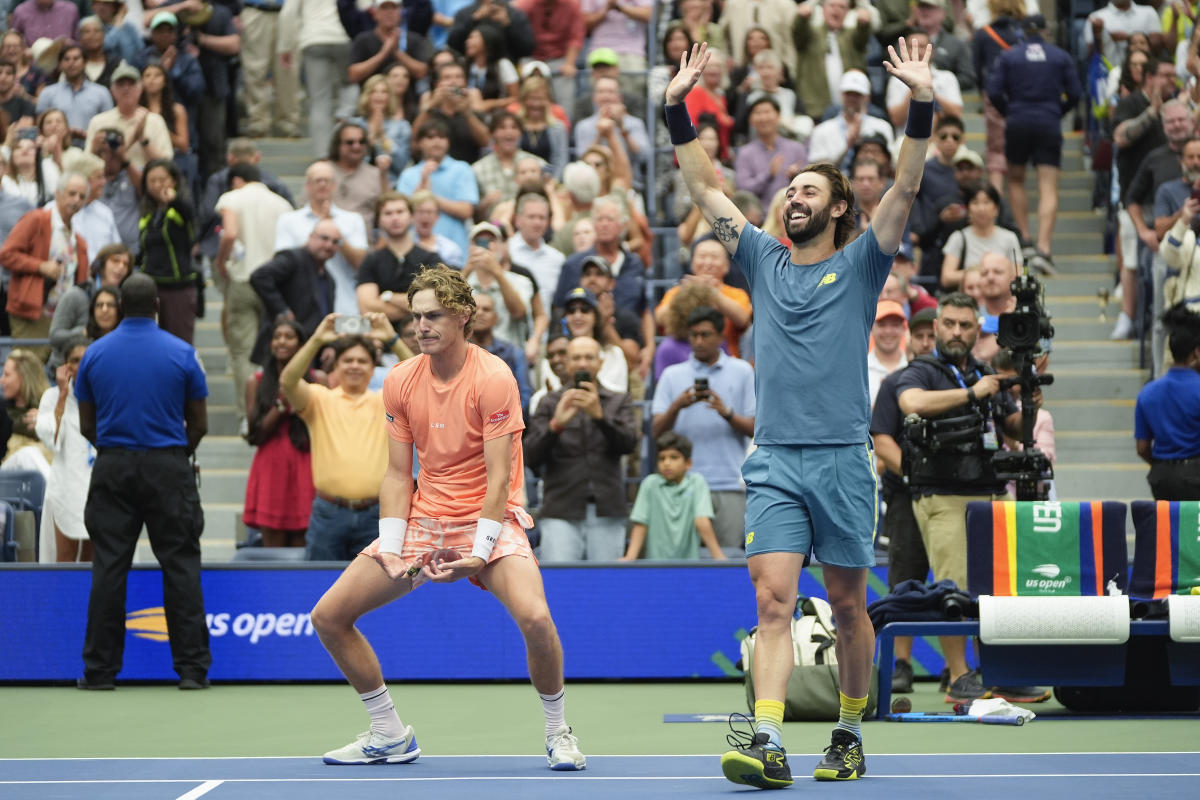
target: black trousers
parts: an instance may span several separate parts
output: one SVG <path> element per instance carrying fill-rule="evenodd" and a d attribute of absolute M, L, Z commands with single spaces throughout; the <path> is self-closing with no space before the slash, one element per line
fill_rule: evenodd
<path fill-rule="evenodd" d="M 1200 456 L 1188 459 L 1172 461 L 1157 461 L 1152 464 L 1148 477 L 1148 481 L 1154 500 L 1181 501 L 1189 501 L 1200 500 Z"/>
<path fill-rule="evenodd" d="M 911 494 L 906 491 L 891 491 L 884 489 L 884 499 L 887 505 L 884 520 L 884 531 L 888 537 L 888 584 L 891 589 L 903 581 L 914 579 L 926 582 L 930 567 L 918 524 L 913 511 Z"/>
<path fill-rule="evenodd" d="M 93 682 L 112 679 L 121 671 L 125 638 L 127 578 L 143 523 L 162 571 L 164 605 L 174 669 L 183 678 L 204 679 L 212 662 L 201 585 L 200 537 L 204 522 L 194 474 L 183 447 L 140 451 L 104 447 L 96 457 L 85 511 L 85 523 L 93 545 L 94 561 L 83 657 L 86 680 Z"/>

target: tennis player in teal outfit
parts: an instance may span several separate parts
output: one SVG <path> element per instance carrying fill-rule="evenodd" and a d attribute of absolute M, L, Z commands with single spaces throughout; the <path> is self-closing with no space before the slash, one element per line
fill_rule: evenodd
<path fill-rule="evenodd" d="M 814 777 L 820 780 L 852 780 L 866 773 L 860 734 L 874 655 L 874 632 L 866 612 L 866 569 L 874 564 L 873 541 L 877 522 L 876 473 L 869 442 L 868 339 L 879 295 L 899 245 L 922 175 L 933 120 L 932 47 L 920 54 L 900 39 L 884 66 L 912 91 L 905 141 L 898 156 L 895 183 L 883 197 L 867 231 L 851 242 L 856 226 L 852 186 L 833 163 L 810 164 L 791 179 L 782 212 L 790 249 L 749 223 L 724 193 L 722 183 L 699 142 L 683 101 L 710 60 L 705 43 L 682 57 L 680 69 L 665 92 L 665 114 L 673 145 L 692 199 L 747 278 L 754 304 L 757 409 L 755 439 L 758 447 L 742 468 L 747 488 L 746 551 L 757 598 L 758 624 L 754 677 L 756 695 L 754 732 L 730 740 L 736 746 L 722 757 L 722 771 L 731 781 L 763 788 L 783 788 L 793 783 L 781 736 L 786 684 L 794 663 L 790 627 L 801 567 L 810 552 L 823 564 L 826 589 L 837 622 L 837 658 L 842 695 L 840 719 Z"/>

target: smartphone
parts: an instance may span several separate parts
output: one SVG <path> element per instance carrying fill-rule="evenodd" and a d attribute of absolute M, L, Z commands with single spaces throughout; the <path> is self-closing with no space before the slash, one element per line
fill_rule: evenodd
<path fill-rule="evenodd" d="M 344 335 L 366 335 L 370 330 L 370 322 L 365 316 L 359 315 L 348 315 L 338 317 L 335 321 L 334 329 L 337 334 Z"/>
<path fill-rule="evenodd" d="M 38 134 L 38 129 L 35 127 L 25 127 L 18 130 L 17 135 L 17 140 L 31 140 L 36 141 Z"/>
<path fill-rule="evenodd" d="M 699 398 L 707 395 L 709 388 L 708 379 L 703 377 L 697 377 L 694 381 L 694 392 Z"/>
<path fill-rule="evenodd" d="M 574 380 L 575 388 L 582 388 L 582 384 L 592 382 L 592 377 L 590 373 L 584 370 L 574 372 Z"/>
<path fill-rule="evenodd" d="M 489 235 L 479 235 L 472 241 L 473 245 L 481 248 L 488 249 L 493 240 L 493 237 Z"/>

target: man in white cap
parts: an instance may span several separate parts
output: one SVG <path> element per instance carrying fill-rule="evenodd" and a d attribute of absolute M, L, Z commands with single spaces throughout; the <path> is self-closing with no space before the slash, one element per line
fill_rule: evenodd
<path fill-rule="evenodd" d="M 840 165 L 846 153 L 851 151 L 862 138 L 875 134 L 882 135 L 890 145 L 893 139 L 892 126 L 886 121 L 869 115 L 870 83 L 865 73 L 858 70 L 847 70 L 841 77 L 838 86 L 842 102 L 841 114 L 816 126 L 809 141 L 809 161 L 829 161 Z"/>

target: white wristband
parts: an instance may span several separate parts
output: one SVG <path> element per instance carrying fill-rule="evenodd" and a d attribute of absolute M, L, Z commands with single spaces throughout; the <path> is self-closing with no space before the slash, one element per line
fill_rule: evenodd
<path fill-rule="evenodd" d="M 471 557 L 479 557 L 487 564 L 502 531 L 502 524 L 497 521 L 485 518 L 478 520 Z"/>
<path fill-rule="evenodd" d="M 379 552 L 386 553 L 400 554 L 407 529 L 407 521 L 403 519 L 390 517 L 381 517 L 378 524 L 379 538 Z"/>

